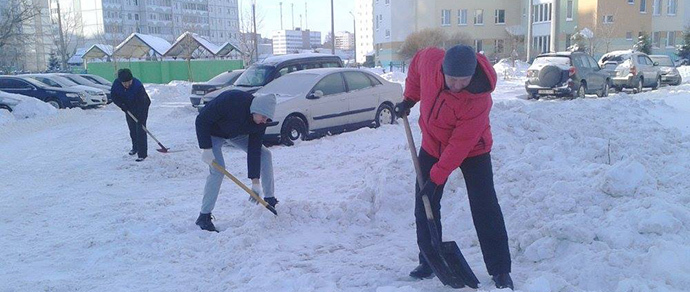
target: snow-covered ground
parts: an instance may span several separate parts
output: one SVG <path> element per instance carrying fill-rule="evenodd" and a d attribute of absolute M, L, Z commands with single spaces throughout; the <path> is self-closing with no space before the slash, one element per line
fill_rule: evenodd
<path fill-rule="evenodd" d="M 214 215 L 221 233 L 208 233 L 195 226 L 207 167 L 201 162 L 194 130 L 195 111 L 188 102 L 189 84 L 180 82 L 169 85 L 146 85 L 153 99 L 147 126 L 165 146 L 181 152 L 160 154 L 151 139 L 148 160 L 138 164 L 127 154 L 129 143 L 124 114 L 112 105 L 97 110 L 60 110 L 57 115 L 10 121 L 0 126 L 0 259 L 0 291 L 452 291 L 437 280 L 412 281 L 407 275 L 417 260 L 413 212 L 414 173 L 401 123 L 298 143 L 292 147 L 273 147 L 279 217 L 247 201 L 247 195 L 226 179 Z M 601 99 L 526 101 L 522 80 L 500 80 L 491 117 L 495 144 L 492 152 L 496 186 L 508 227 L 516 290 L 534 292 L 579 291 L 633 292 L 652 291 L 688 291 L 690 280 L 690 138 L 690 84 L 635 95 L 617 94 Z M 483 285 L 477 291 L 495 291 L 484 266 L 470 214 L 462 175 L 457 170 L 449 180 L 443 202 L 444 240 L 456 240 Z M 229 171 L 246 179 L 245 154 L 226 147 L 226 161 Z M 417 109 L 411 117 L 418 146 L 420 141 Z M 402 81 L 395 72 L 386 78 Z"/>

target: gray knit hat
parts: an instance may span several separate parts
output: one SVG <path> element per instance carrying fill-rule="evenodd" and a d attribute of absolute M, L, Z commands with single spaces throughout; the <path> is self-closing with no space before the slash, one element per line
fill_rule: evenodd
<path fill-rule="evenodd" d="M 264 94 L 260 95 L 256 95 L 253 100 L 250 107 L 250 113 L 255 113 L 263 115 L 272 120 L 274 116 L 276 104 L 276 98 L 274 94 Z"/>

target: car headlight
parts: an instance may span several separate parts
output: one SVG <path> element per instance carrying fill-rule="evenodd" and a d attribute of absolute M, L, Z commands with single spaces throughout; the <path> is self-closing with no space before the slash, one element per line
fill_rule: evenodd
<path fill-rule="evenodd" d="M 96 91 L 88 90 L 85 92 L 90 95 L 100 95 L 100 92 Z"/>
<path fill-rule="evenodd" d="M 79 94 L 75 93 L 68 93 L 67 92 L 66 97 L 73 98 L 79 98 L 80 96 Z"/>

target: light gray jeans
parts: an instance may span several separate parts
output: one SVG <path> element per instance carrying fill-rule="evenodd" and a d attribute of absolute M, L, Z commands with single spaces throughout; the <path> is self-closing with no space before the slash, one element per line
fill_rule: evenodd
<path fill-rule="evenodd" d="M 206 214 L 211 213 L 215 206 L 224 174 L 209 165 L 209 174 L 207 177 L 204 189 L 201 211 L 200 213 Z M 261 154 L 261 170 L 260 174 L 262 187 L 265 197 L 274 197 L 274 181 L 272 159 L 271 151 L 262 145 Z M 230 139 L 226 139 L 219 137 L 211 136 L 212 142 L 212 149 L 215 160 L 220 166 L 225 167 L 222 149 L 224 142 L 227 141 L 235 147 L 241 149 L 246 153 L 248 149 L 248 135 L 243 135 Z"/>

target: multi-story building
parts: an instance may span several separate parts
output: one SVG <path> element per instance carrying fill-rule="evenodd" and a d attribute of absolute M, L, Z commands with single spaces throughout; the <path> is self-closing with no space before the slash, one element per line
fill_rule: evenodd
<path fill-rule="evenodd" d="M 373 40 L 373 26 L 374 28 L 373 4 L 373 0 L 356 0 L 355 7 L 355 33 L 356 57 L 356 61 L 361 64 L 366 62 L 366 56 L 374 51 Z"/>
<path fill-rule="evenodd" d="M 59 0 L 63 14 L 76 13 L 75 19 L 78 23 L 77 35 L 84 39 L 87 44 L 91 42 L 100 42 L 115 45 L 123 40 L 128 35 L 135 32 L 152 35 L 172 42 L 185 31 L 194 32 L 217 44 L 236 39 L 239 32 L 239 21 L 237 0 L 184 0 L 180 1 L 166 0 L 105 0 L 99 1 Z"/>
<path fill-rule="evenodd" d="M 509 55 L 523 37 L 516 37 L 510 34 L 508 28 L 521 25 L 520 2 L 511 0 L 487 0 L 481 1 L 461 0 L 440 0 L 430 1 L 408 0 L 393 1 L 389 0 L 374 0 L 374 43 L 376 54 L 376 58 L 384 67 L 390 62 L 401 62 L 403 58 L 396 53 L 410 33 L 427 28 L 439 28 L 450 36 L 459 34 L 468 39 L 478 52 L 483 52 L 492 59 Z M 391 16 L 395 10 L 395 18 Z"/>
<path fill-rule="evenodd" d="M 48 1 L 33 0 L 28 3 L 38 8 L 37 13 L 33 18 L 25 22 L 18 28 L 19 36 L 9 39 L 9 42 L 0 51 L 0 70 L 17 71 L 30 71 L 32 72 L 43 71 L 47 69 L 51 52 L 56 53 L 56 48 L 54 44 L 53 32 Z M 8 7 L 9 1 L 0 0 L 0 7 Z"/>
<path fill-rule="evenodd" d="M 273 54 L 280 55 L 294 53 L 298 52 L 300 50 L 318 48 L 321 44 L 321 33 L 319 32 L 307 30 L 301 30 L 299 27 L 294 30 L 280 30 L 275 32 L 272 39 L 273 45 Z"/>
<path fill-rule="evenodd" d="M 335 48 L 340 50 L 347 51 L 354 50 L 355 40 L 354 41 L 354 36 L 352 33 L 345 31 L 340 31 L 335 33 Z"/>

